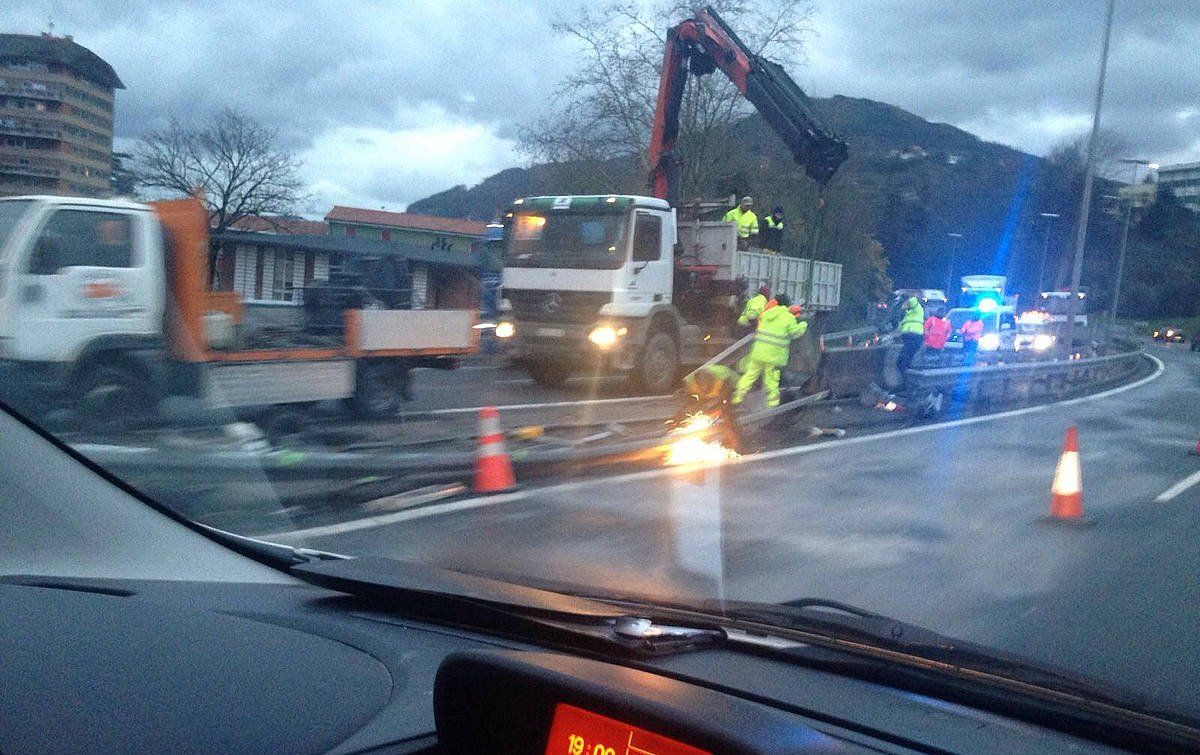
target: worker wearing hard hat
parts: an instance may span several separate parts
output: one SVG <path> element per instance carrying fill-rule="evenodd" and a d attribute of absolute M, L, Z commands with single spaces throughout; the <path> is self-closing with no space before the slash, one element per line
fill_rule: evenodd
<path fill-rule="evenodd" d="M 737 383 L 731 403 L 739 405 L 761 376 L 766 397 L 766 405 L 769 409 L 780 404 L 780 369 L 788 363 L 791 342 L 807 332 L 807 323 L 798 321 L 790 309 L 792 300 L 784 294 L 778 294 L 775 299 L 777 306 L 767 308 L 759 318 L 755 339 L 748 356 L 746 370 Z"/>
<path fill-rule="evenodd" d="M 759 230 L 759 224 L 757 216 L 753 211 L 753 199 L 749 196 L 744 196 L 737 207 L 733 208 L 726 213 L 723 219 L 726 222 L 733 222 L 737 225 L 738 249 L 745 250 L 749 248 L 752 241 L 757 241 Z"/>
<path fill-rule="evenodd" d="M 902 343 L 901 352 L 895 364 L 902 380 L 907 370 L 911 367 L 913 359 L 923 342 L 924 338 L 924 310 L 918 299 L 914 296 L 910 296 L 903 306 L 903 315 L 899 323 L 897 330 Z"/>

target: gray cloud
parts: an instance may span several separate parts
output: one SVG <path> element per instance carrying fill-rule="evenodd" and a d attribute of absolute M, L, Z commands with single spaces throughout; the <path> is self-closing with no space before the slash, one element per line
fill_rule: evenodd
<path fill-rule="evenodd" d="M 566 4 L 549 0 L 512 0 L 506 3 L 374 0 L 366 3 L 294 0 L 184 2 L 165 0 L 32 0 L 5 11 L 5 30 L 37 32 L 53 17 L 57 33 L 68 33 L 112 63 L 129 88 L 118 95 L 117 136 L 123 146 L 173 114 L 187 117 L 234 105 L 279 128 L 288 146 L 305 155 L 318 200 L 398 207 L 432 191 L 475 180 L 518 161 L 512 145 L 521 125 L 543 113 L 559 79 L 571 68 L 572 44 L 551 32 L 550 21 Z M 1087 127 L 1097 67 L 1103 0 L 1004 3 L 993 0 L 819 0 L 805 63 L 791 67 L 804 87 L 816 95 L 847 94 L 891 102 L 927 118 L 953 123 L 992 139 L 1038 153 Z M 1141 155 L 1158 159 L 1196 159 L 1200 149 L 1200 66 L 1195 63 L 1194 40 L 1200 36 L 1200 4 L 1186 0 L 1120 0 L 1102 125 L 1122 133 Z"/>

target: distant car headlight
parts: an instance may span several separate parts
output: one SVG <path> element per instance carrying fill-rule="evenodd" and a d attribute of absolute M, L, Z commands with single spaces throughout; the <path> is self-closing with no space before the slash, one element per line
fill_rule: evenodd
<path fill-rule="evenodd" d="M 495 332 L 496 337 L 503 339 L 511 338 L 515 333 L 515 327 L 513 323 L 509 321 L 502 321 L 496 325 Z"/>
<path fill-rule="evenodd" d="M 1032 349 L 1039 351 L 1045 351 L 1052 347 L 1055 341 L 1054 336 L 1047 334 L 1039 334 L 1034 337 L 1032 344 Z"/>
<path fill-rule="evenodd" d="M 989 333 L 982 336 L 979 340 L 979 349 L 987 351 L 994 351 L 998 349 L 1000 345 L 1000 336 L 996 333 Z"/>
<path fill-rule="evenodd" d="M 617 342 L 619 338 L 618 330 L 608 325 L 601 325 L 592 329 L 588 336 L 588 340 L 601 349 L 606 350 L 612 348 Z"/>

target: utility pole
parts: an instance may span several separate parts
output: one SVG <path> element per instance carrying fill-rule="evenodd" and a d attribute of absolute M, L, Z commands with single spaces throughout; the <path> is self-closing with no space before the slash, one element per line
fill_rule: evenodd
<path fill-rule="evenodd" d="M 953 270 L 957 253 L 957 248 L 959 240 L 963 237 L 963 233 L 951 232 L 946 235 L 952 239 L 947 271 L 947 280 L 945 292 L 948 298 L 951 296 L 954 289 L 953 284 Z"/>
<path fill-rule="evenodd" d="M 1037 289 L 1035 293 L 1040 295 L 1041 292 L 1045 290 L 1044 278 L 1044 274 L 1047 261 L 1050 232 L 1050 220 L 1057 219 L 1061 216 L 1056 213 L 1043 212 L 1038 215 L 1045 219 L 1043 230 L 1043 247 L 1037 280 Z"/>
<path fill-rule="evenodd" d="M 1076 234 L 1069 299 L 1073 308 L 1078 298 L 1094 179 L 1096 142 L 1099 128 L 1115 0 L 1108 0 L 1105 18 L 1099 77 L 1095 97 L 1092 127 L 1087 146 L 1084 188 L 1082 197 Z M 1074 335 L 1076 315 L 1072 312 L 1067 319 L 1064 337 L 1068 355 L 1074 354 Z"/>

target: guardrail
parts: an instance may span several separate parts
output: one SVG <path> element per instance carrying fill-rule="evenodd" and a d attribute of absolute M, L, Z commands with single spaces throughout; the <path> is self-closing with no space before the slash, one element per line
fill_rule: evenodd
<path fill-rule="evenodd" d="M 1022 401 L 1040 397 L 1061 398 L 1085 387 L 1106 384 L 1126 379 L 1137 371 L 1143 359 L 1142 351 L 1137 351 L 1087 358 L 936 368 L 907 371 L 912 390 L 923 392 L 943 391 L 962 401 L 976 401 L 989 404 Z"/>
<path fill-rule="evenodd" d="M 871 326 L 861 327 L 861 328 L 825 333 L 819 336 L 818 341 L 819 348 L 823 351 L 829 348 L 849 348 L 877 342 L 879 334 L 878 328 Z"/>

